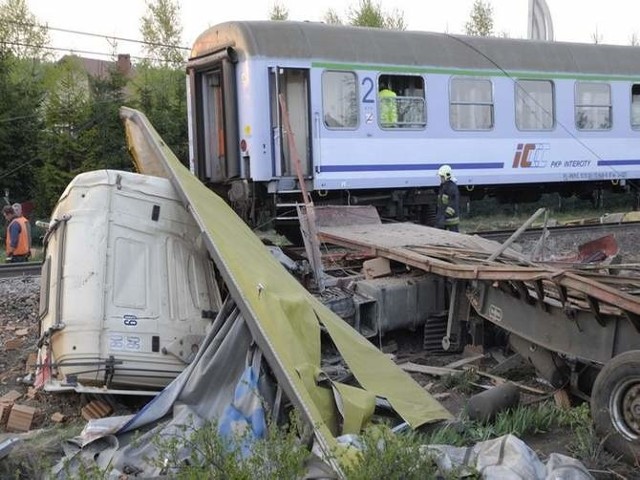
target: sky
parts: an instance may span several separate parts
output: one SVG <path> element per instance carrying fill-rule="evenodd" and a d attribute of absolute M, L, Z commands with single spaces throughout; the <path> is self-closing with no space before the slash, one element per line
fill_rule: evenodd
<path fill-rule="evenodd" d="M 596 31 L 601 43 L 629 45 L 634 33 L 640 38 L 640 1 L 632 0 L 547 0 L 557 41 L 581 42 L 592 43 Z M 146 0 L 27 0 L 30 10 L 40 22 L 46 23 L 51 27 L 140 40 L 140 20 L 146 10 Z M 179 0 L 183 31 L 183 46 L 190 47 L 201 32 L 218 23 L 234 20 L 267 20 L 274 0 L 208 0 Z M 382 6 L 383 11 L 390 12 L 396 9 L 403 14 L 409 30 L 457 33 L 464 33 L 464 25 L 469 19 L 474 0 L 373 0 Z M 51 47 L 98 53 L 129 53 L 134 56 L 144 55 L 139 44 L 119 40 L 114 47 L 107 39 L 50 31 Z M 498 34 L 506 34 L 512 38 L 525 38 L 527 33 L 527 18 L 528 0 L 488 0 L 493 9 L 494 31 Z M 329 7 L 345 18 L 350 5 L 357 6 L 359 0 L 278 0 L 288 10 L 290 20 L 321 21 Z M 89 57 L 104 58 L 98 55 L 82 54 Z"/>

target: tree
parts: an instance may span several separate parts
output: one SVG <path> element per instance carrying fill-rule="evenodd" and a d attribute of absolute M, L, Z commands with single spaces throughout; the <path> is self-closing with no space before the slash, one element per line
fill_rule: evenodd
<path fill-rule="evenodd" d="M 390 12 L 383 11 L 380 3 L 376 3 L 372 0 L 359 0 L 358 5 L 349 7 L 347 15 L 349 25 L 362 26 L 398 30 L 406 30 L 406 25 L 403 13 L 396 9 Z M 325 13 L 325 22 L 331 24 L 343 24 L 342 20 L 334 10 L 330 9 Z"/>
<path fill-rule="evenodd" d="M 595 30 L 592 34 L 591 37 L 594 44 L 601 44 L 603 41 L 603 37 L 596 26 Z"/>
<path fill-rule="evenodd" d="M 105 169 L 132 170 L 132 163 L 126 151 L 126 140 L 123 127 L 119 117 L 119 109 L 125 102 L 124 88 L 128 82 L 125 76 L 113 65 L 106 77 L 89 77 L 90 102 L 88 106 L 88 118 L 80 134 L 86 149 L 86 154 L 81 166 L 82 171 Z"/>
<path fill-rule="evenodd" d="M 186 84 L 183 71 L 178 69 L 152 67 L 148 65 L 143 65 L 138 68 L 138 73 L 134 83 L 135 93 L 135 106 L 146 114 L 152 124 L 166 143 L 180 160 L 186 163 L 188 159 L 188 137 L 186 91 Z"/>
<path fill-rule="evenodd" d="M 180 17 L 180 6 L 175 0 L 146 0 L 147 13 L 142 17 L 140 31 L 145 43 L 144 50 L 151 64 L 166 67 L 179 68 L 184 62 L 184 50 L 181 46 L 182 27 Z"/>
<path fill-rule="evenodd" d="M 288 20 L 289 15 L 289 11 L 283 4 L 276 0 L 273 4 L 271 9 L 269 13 L 269 18 L 276 21 L 280 20 L 281 21 Z"/>
<path fill-rule="evenodd" d="M 331 9 L 328 9 L 324 16 L 324 17 L 323 21 L 328 24 L 333 25 L 339 25 L 343 24 L 343 23 L 339 15 L 334 9 L 330 8 Z"/>
<path fill-rule="evenodd" d="M 465 25 L 465 32 L 467 35 L 480 36 L 489 36 L 493 35 L 493 10 L 491 4 L 487 0 L 486 4 L 483 0 L 475 0 L 470 15 L 470 20 Z"/>
<path fill-rule="evenodd" d="M 151 59 L 138 66 L 138 73 L 134 83 L 135 95 L 134 102 L 137 107 L 144 112 L 167 144 L 181 161 L 186 161 L 188 156 L 188 141 L 186 95 L 186 86 L 183 68 L 184 60 L 180 46 L 182 29 L 179 19 L 179 6 L 175 0 L 147 0 L 147 13 L 142 19 L 141 31 L 144 41 L 150 42 L 145 48 Z"/>
<path fill-rule="evenodd" d="M 39 141 L 41 125 L 40 107 L 44 96 L 43 74 L 44 66 L 41 60 L 48 56 L 45 48 L 49 41 L 47 27 L 38 23 L 35 17 L 29 10 L 25 0 L 8 0 L 0 4 L 0 146 L 0 187 L 3 195 L 8 190 L 11 201 L 22 201 L 31 199 L 35 185 L 35 173 L 40 163 L 37 147 Z"/>
<path fill-rule="evenodd" d="M 46 76 L 47 95 L 43 103 L 44 125 L 40 140 L 39 155 L 42 161 L 37 173 L 36 182 L 36 196 L 38 200 L 36 211 L 38 215 L 44 216 L 50 213 L 67 184 L 78 174 L 82 172 L 82 166 L 87 156 L 87 146 L 81 133 L 87 128 L 90 116 L 90 93 L 87 75 L 76 56 L 67 56 L 51 67 Z"/>
<path fill-rule="evenodd" d="M 35 175 L 36 213 L 41 216 L 48 216 L 67 184 L 79 173 L 99 169 L 114 169 L 125 170 L 133 168 L 127 153 L 125 135 L 117 111 L 125 102 L 125 87 L 128 81 L 116 64 L 112 65 L 106 75 L 88 75 L 79 57 L 68 55 L 55 64 L 50 64 L 45 76 L 46 95 L 42 103 L 41 111 L 43 119 L 37 156 L 39 160 Z"/>
<path fill-rule="evenodd" d="M 0 146 L 0 193 L 3 197 L 7 189 L 11 201 L 23 201 L 31 198 L 35 183 L 34 179 L 36 168 L 40 165 L 37 148 L 41 127 L 39 110 L 43 99 L 42 66 L 35 67 L 31 61 L 17 58 L 9 51 L 0 51 Z"/>
<path fill-rule="evenodd" d="M 38 58 L 42 59 L 46 57 L 47 53 L 45 48 L 49 42 L 48 30 L 46 26 L 39 23 L 34 15 L 29 10 L 25 0 L 6 0 L 8 1 L 0 6 L 0 49 L 9 51 L 19 58 Z"/>
<path fill-rule="evenodd" d="M 633 32 L 630 37 L 629 41 L 631 46 L 640 46 L 640 39 L 637 32 Z"/>

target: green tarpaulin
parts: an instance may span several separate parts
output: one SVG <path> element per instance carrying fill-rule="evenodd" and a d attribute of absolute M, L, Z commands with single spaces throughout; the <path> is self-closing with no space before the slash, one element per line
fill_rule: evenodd
<path fill-rule="evenodd" d="M 317 439 L 325 449 L 333 449 L 338 434 L 359 432 L 373 412 L 375 396 L 385 398 L 397 413 L 414 428 L 427 423 L 452 418 L 448 412 L 407 374 L 300 285 L 265 248 L 260 240 L 223 200 L 205 186 L 186 168 L 182 165 L 157 134 L 144 115 L 134 110 L 123 108 L 120 113 L 125 121 L 130 147 L 141 173 L 157 174 L 161 169 L 171 181 L 201 228 L 204 240 L 234 299 L 239 306 L 254 338 L 284 391 L 315 429 Z M 328 381 L 320 370 L 321 325 L 323 325 L 362 389 Z"/>

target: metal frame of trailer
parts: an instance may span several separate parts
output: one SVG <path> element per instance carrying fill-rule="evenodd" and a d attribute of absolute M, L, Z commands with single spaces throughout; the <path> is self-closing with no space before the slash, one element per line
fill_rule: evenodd
<path fill-rule="evenodd" d="M 608 448 L 635 462 L 640 458 L 640 277 L 612 274 L 605 264 L 598 269 L 576 265 L 557 266 L 531 262 L 522 254 L 489 240 L 412 224 L 375 224 L 320 227 L 318 234 L 320 241 L 365 252 L 371 255 L 382 257 L 443 277 L 450 285 L 447 329 L 442 341 L 443 349 L 455 351 L 468 343 L 483 344 L 487 330 L 506 332 L 513 349 L 532 362 L 538 371 L 556 388 L 569 388 L 580 396 L 590 399 L 595 426 Z"/>

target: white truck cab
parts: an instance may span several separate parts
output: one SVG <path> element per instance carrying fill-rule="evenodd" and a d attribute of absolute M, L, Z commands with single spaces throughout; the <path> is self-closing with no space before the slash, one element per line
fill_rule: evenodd
<path fill-rule="evenodd" d="M 104 388 L 162 388 L 178 375 L 195 355 L 210 323 L 222 304 L 213 266 L 192 215 L 183 206 L 168 179 L 120 171 L 102 170 L 79 174 L 67 187 L 54 210 L 45 239 L 45 259 L 41 276 L 39 366 L 35 384 L 52 390 L 68 387 L 88 386 Z"/>

